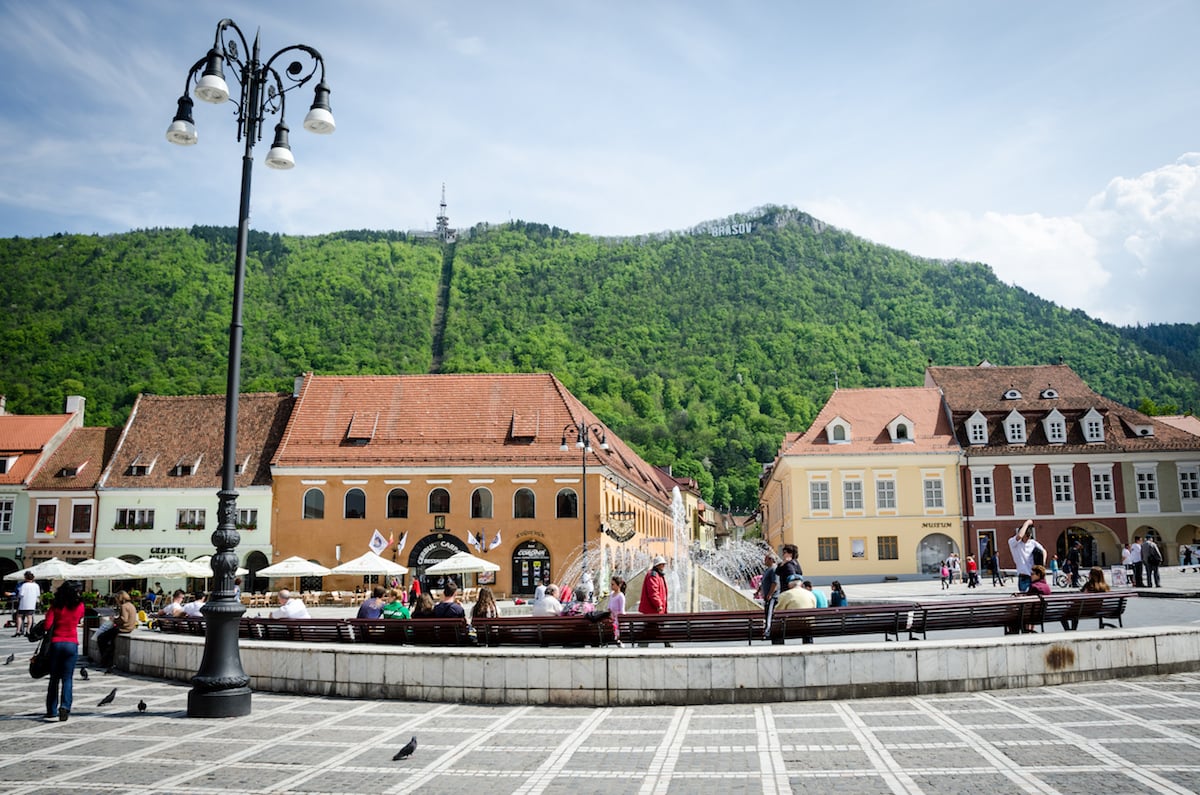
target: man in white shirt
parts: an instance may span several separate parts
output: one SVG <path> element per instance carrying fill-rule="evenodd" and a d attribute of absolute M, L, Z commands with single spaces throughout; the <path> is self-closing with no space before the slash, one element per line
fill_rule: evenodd
<path fill-rule="evenodd" d="M 1135 536 L 1130 547 L 1130 553 L 1129 562 L 1133 569 L 1134 585 L 1137 589 L 1144 587 L 1143 580 L 1143 553 L 1140 536 Z"/>
<path fill-rule="evenodd" d="M 563 606 L 558 598 L 559 590 L 557 585 L 551 583 L 546 589 L 544 597 L 533 605 L 532 610 L 532 616 L 558 616 L 562 614 Z"/>
<path fill-rule="evenodd" d="M 199 618 L 204 618 L 201 611 L 206 601 L 204 594 L 198 594 L 194 600 L 183 605 L 183 614 L 188 617 Z"/>
<path fill-rule="evenodd" d="M 277 593 L 280 606 L 271 613 L 271 619 L 307 619 L 311 617 L 302 599 L 293 597 L 288 589 L 282 589 Z"/>
<path fill-rule="evenodd" d="M 35 582 L 33 572 L 26 571 L 24 575 L 24 582 L 17 586 L 18 601 L 16 617 L 16 631 L 13 637 L 26 635 L 33 627 L 37 609 L 41 594 L 40 586 Z"/>
<path fill-rule="evenodd" d="M 1018 590 L 1023 593 L 1029 589 L 1033 564 L 1034 550 L 1040 550 L 1044 561 L 1046 553 L 1044 547 L 1032 537 L 1034 530 L 1032 520 L 1028 519 L 1017 529 L 1015 536 L 1008 541 L 1018 576 Z"/>

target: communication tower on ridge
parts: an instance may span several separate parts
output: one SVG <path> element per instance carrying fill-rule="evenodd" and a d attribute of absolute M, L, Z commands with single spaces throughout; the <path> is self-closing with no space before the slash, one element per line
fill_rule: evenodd
<path fill-rule="evenodd" d="M 436 233 L 439 240 L 444 243 L 451 243 L 455 242 L 456 236 L 456 230 L 449 227 L 449 219 L 447 213 L 447 205 L 445 195 L 445 184 L 443 183 L 442 188 L 441 201 L 439 207 L 439 213 L 436 219 Z"/>

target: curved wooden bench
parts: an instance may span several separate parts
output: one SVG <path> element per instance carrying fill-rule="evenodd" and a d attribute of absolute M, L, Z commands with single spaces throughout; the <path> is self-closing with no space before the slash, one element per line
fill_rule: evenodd
<path fill-rule="evenodd" d="M 1077 626 L 1079 620 L 1098 619 L 1098 628 L 1123 627 L 1123 614 L 1126 608 L 1128 598 L 1136 596 L 1134 592 L 1116 592 L 1094 593 L 1075 592 L 1053 594 L 1042 599 L 1044 605 L 1041 624 L 1058 621 L 1063 623 L 1066 629 L 1066 622 L 1072 622 Z M 1106 623 L 1106 619 L 1116 619 L 1116 625 Z"/>
<path fill-rule="evenodd" d="M 515 645 L 559 646 L 606 645 L 614 640 L 613 626 L 611 618 L 594 619 L 583 616 L 552 616 L 546 617 L 518 616 L 493 618 L 475 618 L 472 624 L 476 631 L 477 644 L 488 646 Z"/>

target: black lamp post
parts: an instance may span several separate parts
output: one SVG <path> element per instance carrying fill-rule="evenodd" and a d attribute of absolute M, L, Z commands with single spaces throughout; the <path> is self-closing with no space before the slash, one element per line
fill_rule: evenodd
<path fill-rule="evenodd" d="M 582 530 L 582 546 L 581 559 L 583 574 L 587 574 L 589 570 L 587 563 L 587 534 L 586 481 L 587 455 L 592 452 L 591 439 L 594 437 L 602 450 L 608 450 L 609 446 L 606 440 L 606 432 L 603 426 L 598 423 L 589 424 L 583 421 L 573 424 L 568 424 L 563 428 L 560 450 L 564 452 L 568 450 L 568 437 L 575 438 L 575 446 L 581 450 L 582 474 L 582 501 L 581 508 Z"/>
<path fill-rule="evenodd" d="M 240 142 L 244 141 L 228 363 L 221 489 L 218 493 L 218 526 L 210 538 L 217 551 L 211 560 L 214 577 L 213 590 L 202 611 L 206 619 L 206 637 L 202 661 L 188 698 L 189 717 L 235 717 L 251 713 L 249 679 L 242 667 L 238 642 L 239 620 L 246 610 L 234 596 L 234 574 L 237 564 L 236 548 L 241 540 L 236 528 L 237 421 L 242 331 L 242 311 L 249 218 L 253 146 L 262 138 L 262 125 L 267 115 L 278 115 L 274 140 L 265 160 L 267 167 L 287 170 L 294 166 L 284 115 L 286 93 L 309 82 L 319 74 L 314 100 L 302 126 L 313 133 L 330 134 L 335 130 L 321 54 L 307 45 L 292 45 L 261 61 L 258 35 L 250 48 L 241 30 L 230 18 L 219 21 L 212 49 L 190 68 L 176 114 L 166 134 L 168 142 L 193 146 L 198 140 L 192 117 L 193 100 L 186 94 L 190 85 L 196 98 L 215 104 L 234 102 Z M 232 98 L 224 74 L 224 65 L 230 66 L 241 93 L 237 99 Z M 281 73 L 272 65 L 288 52 L 302 56 L 306 62 L 293 59 Z"/>

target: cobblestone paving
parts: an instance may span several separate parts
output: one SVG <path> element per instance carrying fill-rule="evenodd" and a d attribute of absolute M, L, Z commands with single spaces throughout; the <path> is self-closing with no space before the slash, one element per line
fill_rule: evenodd
<path fill-rule="evenodd" d="M 686 707 L 601 708 L 513 707 L 335 699 L 255 693 L 250 717 L 206 721 L 186 718 L 187 685 L 94 671 L 89 682 L 76 678 L 75 708 L 68 722 L 42 720 L 46 680 L 31 681 L 24 666 L 32 647 L 21 639 L 2 638 L 0 656 L 20 655 L 0 670 L 0 793 L 160 793 L 164 795 L 226 792 L 253 793 L 583 793 L 979 793 L 1193 793 L 1200 790 L 1200 674 L 1101 682 L 1031 690 L 845 701 Z M 391 754 L 415 734 L 420 746 L 411 759 L 393 763 Z M 114 685 L 119 691 L 111 706 L 95 706 Z M 135 710 L 140 698 L 148 704 L 144 715 Z"/>

